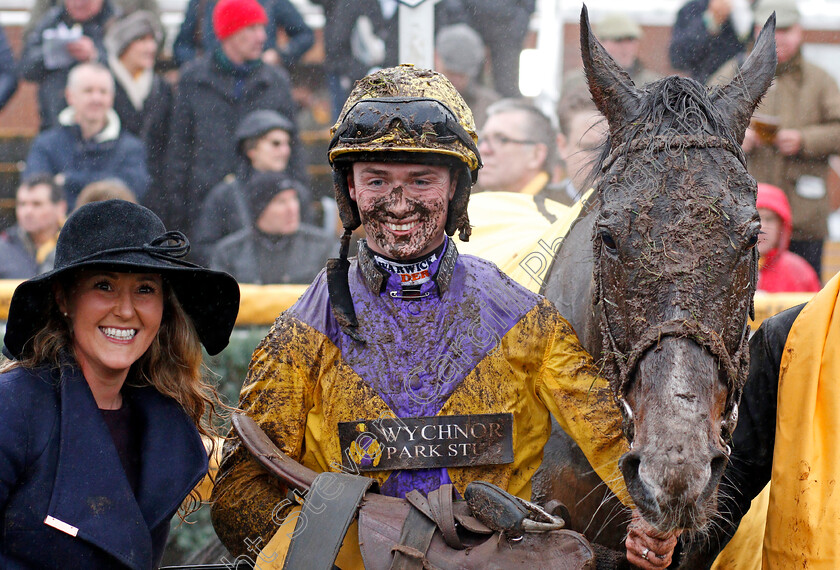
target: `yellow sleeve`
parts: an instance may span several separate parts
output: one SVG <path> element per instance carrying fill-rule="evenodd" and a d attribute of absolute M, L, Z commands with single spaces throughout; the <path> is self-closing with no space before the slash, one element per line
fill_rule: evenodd
<path fill-rule="evenodd" d="M 578 444 L 597 473 L 626 506 L 633 505 L 618 466 L 618 459 L 630 449 L 621 430 L 621 416 L 615 405 L 607 380 L 599 376 L 593 360 L 579 342 L 574 331 L 567 321 L 557 314 L 556 323 L 545 346 L 545 352 L 536 387 L 539 396 L 560 425 Z"/>
<path fill-rule="evenodd" d="M 314 363 L 318 361 L 315 355 L 319 343 L 311 329 L 293 319 L 281 316 L 254 352 L 246 381 L 241 391 L 239 407 L 255 421 L 284 453 L 297 460 L 302 457 L 307 414 L 313 405 Z M 224 447 L 223 457 L 213 494 L 212 521 L 218 535 L 233 556 L 261 550 L 284 522 L 292 507 L 284 486 L 261 466 L 242 445 L 236 434 L 232 431 Z"/>

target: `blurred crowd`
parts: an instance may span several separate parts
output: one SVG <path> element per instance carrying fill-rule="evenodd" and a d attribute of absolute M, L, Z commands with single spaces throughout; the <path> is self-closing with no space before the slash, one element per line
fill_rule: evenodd
<path fill-rule="evenodd" d="M 68 212 L 89 201 L 118 197 L 144 204 L 192 240 L 192 260 L 229 272 L 242 283 L 309 283 L 338 249 L 338 214 L 329 189 L 313 188 L 309 165 L 323 163 L 324 156 L 305 156 L 305 133 L 331 125 L 355 81 L 373 69 L 398 64 L 399 3 L 395 0 L 310 0 L 324 8 L 323 62 L 314 65 L 304 58 L 315 43 L 315 34 L 291 0 L 188 0 L 178 34 L 167 42 L 157 0 L 36 0 L 17 58 L 0 28 L 0 107 L 8 103 L 21 79 L 37 83 L 40 132 L 32 141 L 16 195 L 16 224 L 0 235 L 0 278 L 27 278 L 51 269 L 54 243 Z M 691 0 L 678 11 L 666 51 L 671 60 L 659 70 L 676 70 L 712 87 L 735 76 L 763 22 L 776 11 L 777 78 L 755 115 L 743 143 L 750 171 L 759 182 L 758 205 L 763 228 L 759 290 L 818 290 L 829 207 L 828 157 L 840 153 L 840 93 L 832 76 L 802 58 L 802 18 L 794 0 Z M 532 197 L 534 210 L 553 222 L 557 205 L 571 205 L 589 189 L 591 168 L 606 133 L 605 123 L 590 99 L 585 79 L 579 68 L 563 74 L 559 102 L 532 101 L 519 94 L 519 60 L 535 9 L 535 0 L 443 0 L 435 5 L 435 68 L 451 80 L 474 112 L 483 163 L 477 191 L 514 193 Z M 609 13 L 597 19 L 594 32 L 609 53 L 638 86 L 660 78 L 642 63 L 643 28 L 627 14 Z"/>

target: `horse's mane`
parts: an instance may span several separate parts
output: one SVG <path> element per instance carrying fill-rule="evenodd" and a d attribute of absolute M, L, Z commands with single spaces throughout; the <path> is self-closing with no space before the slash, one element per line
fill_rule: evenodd
<path fill-rule="evenodd" d="M 601 177 L 601 166 L 615 148 L 621 144 L 642 137 L 649 138 L 653 144 L 653 137 L 672 135 L 706 135 L 719 137 L 727 140 L 735 148 L 739 148 L 740 144 L 735 135 L 714 103 L 714 97 L 720 88 L 709 89 L 695 80 L 673 75 L 654 82 L 637 91 L 642 95 L 637 115 L 620 130 L 620 140 L 615 141 L 611 132 L 599 147 L 599 152 L 592 162 L 592 167 L 586 181 L 586 188 L 592 187 Z"/>

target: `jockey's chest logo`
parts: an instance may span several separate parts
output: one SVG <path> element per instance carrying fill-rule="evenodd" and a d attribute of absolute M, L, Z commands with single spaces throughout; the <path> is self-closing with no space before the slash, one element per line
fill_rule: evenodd
<path fill-rule="evenodd" d="M 338 430 L 344 466 L 352 470 L 367 471 L 473 466 L 511 463 L 513 459 L 512 434 L 513 417 L 511 413 L 439 416 L 409 418 L 382 418 L 338 423 Z"/>

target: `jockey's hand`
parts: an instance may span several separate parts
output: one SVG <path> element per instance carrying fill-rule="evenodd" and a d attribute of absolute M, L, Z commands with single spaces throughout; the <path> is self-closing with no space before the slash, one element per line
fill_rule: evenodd
<path fill-rule="evenodd" d="M 671 563 L 674 549 L 677 543 L 678 532 L 660 533 L 642 518 L 637 509 L 632 514 L 632 520 L 628 528 L 628 536 L 625 542 L 628 561 L 635 566 L 647 570 L 654 570 L 668 567 Z"/>

